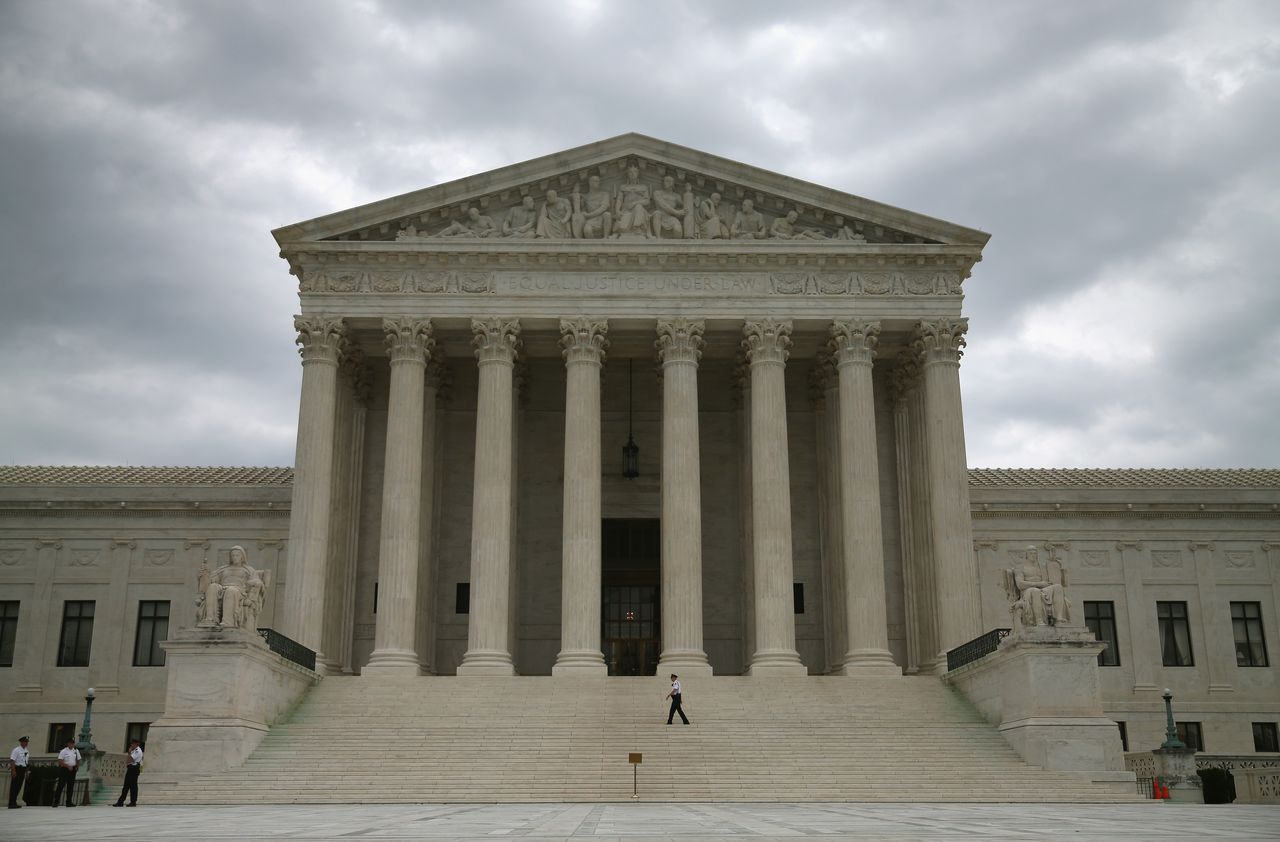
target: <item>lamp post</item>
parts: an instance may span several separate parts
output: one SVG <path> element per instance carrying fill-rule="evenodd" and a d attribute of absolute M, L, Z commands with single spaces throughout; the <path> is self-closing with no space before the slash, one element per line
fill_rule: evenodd
<path fill-rule="evenodd" d="M 91 712 L 95 694 L 95 689 L 91 687 L 86 690 L 84 698 L 86 703 L 84 718 L 76 746 L 81 756 L 81 763 L 76 772 L 76 780 L 90 781 L 92 777 L 92 760 L 96 752 L 96 745 L 92 742 L 91 725 Z M 88 803 L 88 795 L 89 785 L 86 784 L 84 798 L 81 803 Z"/>
<path fill-rule="evenodd" d="M 1185 749 L 1186 747 L 1184 743 L 1178 739 L 1176 726 L 1173 715 L 1171 701 L 1172 703 L 1173 694 L 1169 688 L 1165 688 L 1162 694 L 1165 703 L 1167 724 L 1166 727 L 1166 739 L 1161 746 L 1162 749 Z"/>

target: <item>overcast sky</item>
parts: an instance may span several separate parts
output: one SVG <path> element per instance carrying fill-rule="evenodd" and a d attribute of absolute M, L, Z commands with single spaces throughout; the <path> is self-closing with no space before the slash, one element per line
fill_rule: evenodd
<path fill-rule="evenodd" d="M 300 370 L 291 327 L 297 289 L 269 234 L 272 228 L 632 130 L 990 232 L 993 237 L 965 290 L 971 342 L 962 366 L 969 462 L 974 467 L 1280 467 L 1280 276 L 1274 248 L 1280 227 L 1280 2 L 777 2 L 283 2 L 39 2 L 0 2 L 0 464 L 292 464 Z"/>

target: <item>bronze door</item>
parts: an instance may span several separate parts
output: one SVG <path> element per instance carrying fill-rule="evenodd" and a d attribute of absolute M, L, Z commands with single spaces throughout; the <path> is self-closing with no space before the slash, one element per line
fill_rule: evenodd
<path fill-rule="evenodd" d="M 606 519 L 603 523 L 602 645 L 609 675 L 655 675 L 661 650 L 659 521 L 647 519 Z"/>

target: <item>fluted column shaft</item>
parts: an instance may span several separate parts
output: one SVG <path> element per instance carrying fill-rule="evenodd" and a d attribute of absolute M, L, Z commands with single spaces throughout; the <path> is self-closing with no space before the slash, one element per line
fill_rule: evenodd
<path fill-rule="evenodd" d="M 806 671 L 795 648 L 791 511 L 784 370 L 790 344 L 791 322 L 768 319 L 745 322 L 743 343 L 751 368 L 752 498 L 756 644 L 749 670 L 750 675 L 804 675 Z"/>
<path fill-rule="evenodd" d="M 845 610 L 848 645 L 842 671 L 846 675 L 901 675 L 888 650 L 885 582 L 872 370 L 880 328 L 878 323 L 835 322 L 831 328 L 831 347 L 839 380 L 839 432 L 842 542 L 846 588 Z"/>
<path fill-rule="evenodd" d="M 378 571 L 379 601 L 375 632 L 375 648 L 363 670 L 364 674 L 400 673 L 416 675 L 421 673 L 416 647 L 416 630 L 419 556 L 421 547 L 421 465 L 423 441 L 423 415 L 426 359 L 433 344 L 430 321 L 423 319 L 401 318 L 383 320 L 390 366 L 390 385 L 384 470 Z"/>
<path fill-rule="evenodd" d="M 340 318 L 296 316 L 294 321 L 303 367 L 289 533 L 289 554 L 282 625 L 285 633 L 297 642 L 322 654 L 323 611 L 331 509 L 338 365 L 346 344 L 346 328 Z"/>
<path fill-rule="evenodd" d="M 601 500 L 602 488 L 601 457 L 600 380 L 608 326 L 605 320 L 583 318 L 561 320 L 562 345 L 566 368 L 566 402 L 565 415 L 561 648 L 552 670 L 553 675 L 607 675 L 607 669 L 600 647 L 601 553 Z"/>
<path fill-rule="evenodd" d="M 475 462 L 473 489 L 471 562 L 471 601 L 468 634 L 468 649 L 457 671 L 459 675 L 514 675 L 514 666 L 509 648 L 512 511 L 513 455 L 513 366 L 519 343 L 520 324 L 516 319 L 473 319 L 472 326 L 479 369 L 476 421 Z"/>
<path fill-rule="evenodd" d="M 982 634 L 977 565 L 974 553 L 960 387 L 958 373 L 967 320 L 920 322 L 913 346 L 922 369 L 924 396 L 924 419 L 929 500 L 929 524 L 932 540 L 936 595 L 939 620 L 937 627 L 940 663 L 945 664 L 945 652 Z"/>
<path fill-rule="evenodd" d="M 658 321 L 656 346 L 662 367 L 663 387 L 663 416 L 661 492 L 662 637 L 663 649 L 659 664 L 659 673 L 712 675 L 712 670 L 703 647 L 702 557 L 699 422 L 697 374 L 705 327 L 704 322 L 680 318 Z"/>

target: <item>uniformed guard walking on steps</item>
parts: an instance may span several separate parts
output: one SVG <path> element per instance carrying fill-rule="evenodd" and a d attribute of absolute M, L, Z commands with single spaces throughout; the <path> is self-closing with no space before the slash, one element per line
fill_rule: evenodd
<path fill-rule="evenodd" d="M 678 713 L 684 725 L 690 724 L 681 706 L 682 700 L 681 685 L 676 674 L 671 674 L 671 689 L 667 696 L 671 701 L 667 725 L 672 724 L 674 716 Z"/>

